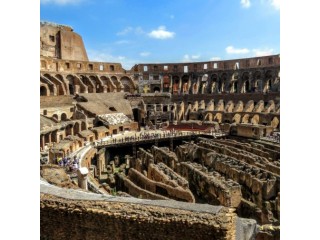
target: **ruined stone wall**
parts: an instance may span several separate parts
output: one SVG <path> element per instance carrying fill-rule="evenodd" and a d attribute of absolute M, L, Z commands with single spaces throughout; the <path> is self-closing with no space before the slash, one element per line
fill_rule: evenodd
<path fill-rule="evenodd" d="M 254 217 L 259 223 L 266 224 L 278 222 L 280 215 L 279 207 L 280 199 L 280 177 L 277 173 L 278 169 L 273 164 L 278 161 L 270 162 L 265 158 L 258 155 L 248 154 L 243 154 L 241 149 L 235 149 L 231 146 L 219 144 L 213 140 L 199 138 L 199 143 L 190 143 L 178 146 L 176 150 L 180 166 L 184 167 L 187 161 L 200 163 L 199 169 L 203 169 L 213 175 L 216 171 L 226 179 L 230 179 L 241 185 L 241 191 L 243 199 L 237 209 L 238 213 L 245 217 Z M 205 181 L 206 177 L 191 178 L 189 181 L 192 187 L 200 193 L 202 192 L 207 193 L 205 189 L 209 188 Z M 195 175 L 195 170 L 191 167 L 191 175 Z M 189 174 L 181 172 L 180 174 L 184 176 Z M 209 194 L 203 195 L 208 198 Z M 218 140 L 222 142 L 227 140 Z M 272 169 L 270 166 L 274 166 Z"/>
<path fill-rule="evenodd" d="M 54 57 L 60 59 L 73 60 L 88 61 L 87 54 L 83 43 L 82 38 L 79 34 L 75 33 L 71 27 L 61 25 L 46 23 L 40 23 L 40 55 L 50 57 Z"/>
<path fill-rule="evenodd" d="M 182 162 L 179 167 L 179 173 L 188 180 L 191 187 L 204 199 L 210 204 L 217 205 L 221 205 L 229 207 L 236 207 L 240 204 L 242 195 L 241 192 L 241 186 L 236 182 L 231 180 L 227 180 L 222 176 L 216 172 L 212 172 L 208 173 L 207 170 L 200 165 L 195 163 L 187 162 Z"/>
<path fill-rule="evenodd" d="M 169 148 L 163 147 L 159 148 L 155 146 L 153 146 L 151 150 L 153 155 L 154 155 L 154 159 L 155 163 L 159 163 L 162 162 L 166 164 L 169 167 L 174 170 L 176 170 L 178 161 L 176 154 L 170 151 Z"/>
<path fill-rule="evenodd" d="M 116 174 L 116 176 L 119 181 L 117 181 L 117 189 L 124 191 L 128 193 L 132 196 L 137 198 L 146 199 L 156 200 L 158 199 L 166 200 L 170 199 L 166 197 L 151 191 L 145 189 L 140 187 L 134 182 L 129 179 L 129 178 L 122 174 Z"/>
<path fill-rule="evenodd" d="M 188 190 L 182 188 L 182 187 L 178 186 L 174 187 L 164 183 L 151 180 L 145 176 L 143 174 L 132 168 L 131 167 L 128 174 L 128 178 L 138 186 L 151 192 L 173 199 L 181 201 L 194 202 L 195 202 L 195 200 L 193 194 Z"/>
<path fill-rule="evenodd" d="M 155 181 L 160 182 L 162 182 L 173 187 L 181 186 L 182 188 L 187 189 L 189 188 L 189 184 L 188 181 L 183 178 L 178 174 L 168 167 L 167 165 L 160 162 L 161 163 L 156 164 L 156 165 L 151 163 L 148 167 L 148 178 Z"/>
<path fill-rule="evenodd" d="M 280 175 L 280 161 L 276 160 L 270 162 L 267 158 L 263 156 L 265 152 L 260 151 L 256 150 L 254 155 L 253 151 L 244 150 L 231 146 L 225 145 L 225 144 L 218 141 L 214 141 L 205 139 L 204 138 L 200 138 L 199 146 L 202 146 L 208 149 L 211 149 L 218 153 L 238 159 L 249 164 L 271 172 L 277 175 Z"/>
<path fill-rule="evenodd" d="M 46 194 L 41 194 L 40 210 L 40 234 L 42 239 L 60 240 L 61 239 L 89 239 L 93 240 L 98 239 L 130 239 L 134 240 L 141 239 L 196 239 L 203 240 L 207 239 L 226 240 L 230 240 L 235 239 L 236 235 L 236 227 L 235 229 L 236 216 L 231 209 L 224 208 L 216 213 L 197 212 L 172 208 L 131 203 L 84 200 L 74 200 L 61 198 Z"/>
<path fill-rule="evenodd" d="M 60 45 L 61 53 L 61 59 L 72 60 L 88 61 L 88 57 L 86 52 L 82 38 L 80 35 L 70 31 L 64 30 L 66 29 L 61 29 L 60 31 L 60 35 L 61 47 Z"/>

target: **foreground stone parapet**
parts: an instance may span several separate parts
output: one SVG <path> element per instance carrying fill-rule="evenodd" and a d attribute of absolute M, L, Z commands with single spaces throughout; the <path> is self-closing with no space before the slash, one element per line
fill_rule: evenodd
<path fill-rule="evenodd" d="M 233 209 L 219 206 L 212 206 L 205 204 L 197 204 L 183 203 L 175 201 L 154 201 L 129 198 L 124 198 L 100 195 L 78 191 L 73 191 L 42 184 L 41 189 L 40 203 L 41 211 L 41 237 L 45 239 L 159 239 L 236 239 L 236 231 L 237 217 Z"/>

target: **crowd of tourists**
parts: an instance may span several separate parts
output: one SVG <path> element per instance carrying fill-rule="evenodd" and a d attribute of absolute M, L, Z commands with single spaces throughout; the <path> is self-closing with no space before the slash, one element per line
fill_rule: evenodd
<path fill-rule="evenodd" d="M 69 157 L 58 157 L 56 160 L 57 164 L 62 167 L 67 168 L 65 169 L 69 172 L 73 172 L 76 171 L 79 167 L 79 159 L 75 156 L 74 155 L 73 159 Z"/>

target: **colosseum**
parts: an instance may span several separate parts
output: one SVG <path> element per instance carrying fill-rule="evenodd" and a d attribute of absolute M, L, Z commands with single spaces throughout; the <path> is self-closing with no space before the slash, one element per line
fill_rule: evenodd
<path fill-rule="evenodd" d="M 104 62 L 92 62 L 88 58 L 82 37 L 69 26 L 46 22 L 40 22 L 40 225 L 41 239 L 231 239 L 280 239 L 280 55 L 228 60 L 184 63 L 136 64 L 129 70 L 125 70 L 120 63 Z"/>

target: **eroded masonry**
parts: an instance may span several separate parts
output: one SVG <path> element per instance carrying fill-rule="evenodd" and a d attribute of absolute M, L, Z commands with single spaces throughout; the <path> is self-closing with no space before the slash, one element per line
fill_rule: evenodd
<path fill-rule="evenodd" d="M 48 239 L 280 239 L 280 55 L 243 59 L 187 63 L 147 64 L 137 64 L 129 70 L 122 69 L 121 63 L 97 62 L 89 61 L 82 39 L 70 26 L 40 22 L 40 90 L 41 238 Z"/>

